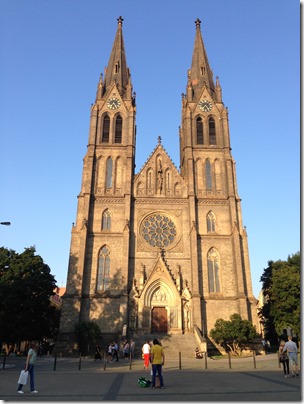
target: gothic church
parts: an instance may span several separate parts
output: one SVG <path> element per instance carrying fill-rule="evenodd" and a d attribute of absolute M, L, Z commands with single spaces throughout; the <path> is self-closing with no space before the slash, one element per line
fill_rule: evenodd
<path fill-rule="evenodd" d="M 228 112 L 222 101 L 222 91 L 218 77 L 214 81 L 201 33 L 200 20 L 195 21 L 196 27 L 192 63 L 187 75 L 186 92 L 182 94 L 181 123 L 179 131 L 180 157 L 180 171 L 176 168 L 159 138 L 155 148 L 140 171 L 135 174 L 136 137 L 141 135 L 136 133 L 136 100 L 127 63 L 122 28 L 123 19 L 119 16 L 116 34 L 105 74 L 101 75 L 97 88 L 96 99 L 91 109 L 90 124 L 87 152 L 84 158 L 81 190 L 78 196 L 77 218 L 72 230 L 66 293 L 63 298 L 60 338 L 68 347 L 74 346 L 74 325 L 81 321 L 96 321 L 104 335 L 121 335 L 123 330 L 133 334 L 168 333 L 193 333 L 195 326 L 206 336 L 218 318 L 229 319 L 231 314 L 237 313 L 257 326 L 256 301 L 252 291 L 247 235 L 242 222 L 241 201 L 237 189 L 235 162 L 231 154 Z"/>

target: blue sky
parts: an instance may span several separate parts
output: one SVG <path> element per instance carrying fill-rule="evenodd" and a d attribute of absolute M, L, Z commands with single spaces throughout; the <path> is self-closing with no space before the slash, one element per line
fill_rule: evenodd
<path fill-rule="evenodd" d="M 0 245 L 21 253 L 25 247 L 36 245 L 36 251 L 50 267 L 59 285 L 64 285 L 66 281 L 72 222 L 76 221 L 77 197 L 80 191 L 83 159 L 87 148 L 90 111 L 90 105 L 94 102 L 99 75 L 107 64 L 117 28 L 117 17 L 124 17 L 123 30 L 128 65 L 131 71 L 134 90 L 137 94 L 137 131 L 136 172 L 138 172 L 157 144 L 157 137 L 161 135 L 163 145 L 178 168 L 179 162 L 178 128 L 181 123 L 181 93 L 186 91 L 187 71 L 191 65 L 195 31 L 195 19 L 200 18 L 203 38 L 214 77 L 219 76 L 224 102 L 229 110 L 230 133 L 233 156 L 236 162 L 238 190 L 242 201 L 243 224 L 247 227 L 253 288 L 256 298 L 261 288 L 259 280 L 269 260 L 283 260 L 300 249 L 300 2 L 293 0 L 182 0 L 124 1 L 76 0 L 0 0 L 0 75 L 1 221 L 11 221 L 11 227 L 0 226 Z"/>

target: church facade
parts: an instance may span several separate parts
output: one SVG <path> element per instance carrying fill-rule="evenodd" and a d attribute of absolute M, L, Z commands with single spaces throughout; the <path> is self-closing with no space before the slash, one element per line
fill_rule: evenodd
<path fill-rule="evenodd" d="M 103 334 L 121 334 L 123 329 L 137 334 L 162 333 L 188 333 L 198 327 L 206 336 L 218 318 L 228 319 L 235 312 L 257 325 L 256 302 L 252 289 L 247 234 L 242 222 L 241 201 L 237 191 L 236 166 L 231 153 L 228 112 L 222 101 L 222 90 L 218 78 L 214 81 L 201 33 L 200 20 L 196 20 L 195 40 L 191 67 L 188 72 L 185 92 L 182 96 L 181 121 L 179 132 L 180 156 L 180 170 L 175 167 L 159 136 L 156 146 L 139 172 L 135 174 L 136 137 L 136 104 L 136 95 L 133 90 L 129 68 L 127 67 L 122 28 L 123 19 L 119 16 L 116 34 L 105 74 L 100 76 L 95 101 L 91 108 L 89 136 L 87 152 L 84 158 L 81 189 L 78 198 L 77 217 L 72 229 L 66 292 L 63 299 L 60 333 L 61 340 L 68 344 L 72 344 L 75 325 L 81 321 L 96 321 Z"/>

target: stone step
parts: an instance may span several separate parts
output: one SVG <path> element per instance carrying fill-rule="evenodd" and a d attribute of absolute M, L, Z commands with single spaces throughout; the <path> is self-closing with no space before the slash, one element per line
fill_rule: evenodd
<path fill-rule="evenodd" d="M 176 358 L 181 351 L 182 356 L 186 358 L 193 358 L 195 349 L 198 345 L 194 334 L 190 333 L 185 334 L 159 334 L 137 335 L 133 335 L 133 339 L 136 347 L 135 350 L 136 355 L 141 355 L 141 349 L 144 343 L 148 340 L 151 345 L 154 338 L 157 338 L 161 343 L 165 350 L 165 354 L 167 358 Z"/>

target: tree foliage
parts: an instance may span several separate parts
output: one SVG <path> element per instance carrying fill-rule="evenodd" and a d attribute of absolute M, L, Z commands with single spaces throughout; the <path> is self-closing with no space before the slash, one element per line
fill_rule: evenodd
<path fill-rule="evenodd" d="M 236 313 L 230 316 L 230 321 L 225 320 L 221 319 L 216 320 L 215 327 L 211 330 L 209 334 L 212 339 L 226 350 L 226 352 L 231 352 L 236 355 L 241 355 L 244 349 L 257 335 L 255 328 L 250 321 L 246 320 L 242 320 L 241 316 Z"/>
<path fill-rule="evenodd" d="M 40 256 L 35 254 L 35 247 L 26 248 L 21 254 L 17 253 L 13 250 L 2 247 L 0 249 L 0 340 L 7 343 L 17 343 L 23 340 L 40 340 L 45 337 L 52 337 L 58 328 L 59 322 L 59 310 L 51 304 L 50 298 L 56 285 L 55 277 L 51 275 L 49 266 L 45 264 Z"/>
<path fill-rule="evenodd" d="M 92 321 L 85 321 L 78 323 L 75 327 L 75 332 L 77 339 L 80 353 L 84 354 L 85 353 L 90 354 L 92 350 L 92 346 L 98 344 L 101 337 L 101 332 L 100 328 L 96 322 Z"/>
<path fill-rule="evenodd" d="M 259 315 L 264 326 L 264 330 L 267 338 L 276 342 L 278 337 L 282 335 L 284 329 L 291 328 L 298 337 L 300 336 L 300 252 L 288 257 L 287 261 L 280 260 L 275 262 L 271 261 L 268 262 L 268 267 L 264 269 L 264 272 L 261 278 L 264 298 L 265 302 L 259 313 Z"/>

